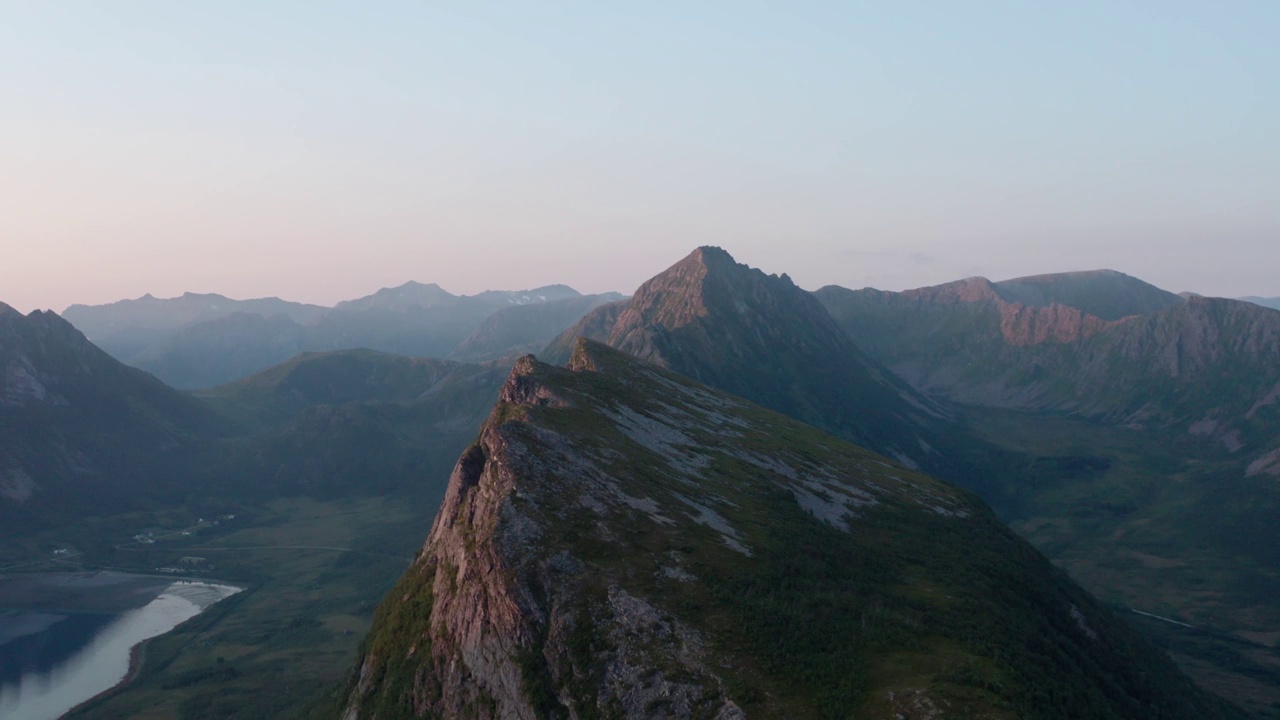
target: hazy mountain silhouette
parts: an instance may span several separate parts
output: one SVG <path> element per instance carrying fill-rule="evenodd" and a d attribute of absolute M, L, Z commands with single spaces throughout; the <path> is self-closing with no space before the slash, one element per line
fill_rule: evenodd
<path fill-rule="evenodd" d="M 1240 300 L 1253 303 L 1259 305 L 1270 308 L 1280 310 L 1280 297 L 1273 297 L 1269 298 L 1263 297 L 1251 296 L 1240 298 Z"/>
<path fill-rule="evenodd" d="M 187 295 L 165 300 L 148 297 L 101 306 L 74 306 L 66 311 L 99 335 L 104 348 L 119 360 L 153 373 L 172 386 L 189 389 L 210 387 L 230 382 L 289 359 L 300 352 L 364 348 L 410 356 L 493 359 L 543 345 L 579 317 L 597 301 L 588 300 L 568 286 L 558 285 L 519 291 L 489 291 L 470 296 L 455 296 L 436 285 L 411 282 L 325 308 L 272 299 L 237 301 L 218 295 Z M 486 325 L 486 320 L 497 312 L 514 311 Z M 544 304 L 555 305 L 544 312 L 532 309 Z"/>

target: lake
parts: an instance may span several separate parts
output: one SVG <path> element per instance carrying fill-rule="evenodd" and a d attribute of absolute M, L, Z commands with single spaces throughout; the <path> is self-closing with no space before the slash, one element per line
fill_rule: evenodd
<path fill-rule="evenodd" d="M 120 683 L 129 674 L 131 650 L 143 641 L 165 633 L 242 589 L 216 582 L 186 581 L 126 574 L 101 572 L 97 573 L 61 573 L 0 577 L 0 718 L 7 720 L 54 720 L 72 708 Z"/>

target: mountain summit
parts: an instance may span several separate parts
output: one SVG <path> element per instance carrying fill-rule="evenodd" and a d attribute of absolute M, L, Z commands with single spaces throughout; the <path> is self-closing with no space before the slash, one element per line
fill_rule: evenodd
<path fill-rule="evenodd" d="M 1024 277 L 992 283 L 993 290 L 1006 302 L 1022 304 L 1029 307 L 1046 307 L 1058 305 L 1076 308 L 1087 314 L 1106 320 L 1117 320 L 1123 317 L 1153 313 L 1180 304 L 1183 298 L 1139 279 L 1117 271 L 1105 270 L 1058 273 Z"/>
<path fill-rule="evenodd" d="M 552 361 L 563 362 L 576 337 L 584 336 L 819 427 L 916 466 L 935 467 L 939 459 L 934 449 L 941 440 L 932 426 L 947 412 L 868 357 L 846 337 L 819 302 L 809 293 L 796 286 L 787 275 L 770 275 L 737 262 L 721 248 L 704 246 L 641 286 L 629 301 L 599 307 L 554 342 L 547 353 Z"/>
<path fill-rule="evenodd" d="M 699 718 L 954 717 L 1071 719 L 1223 717 L 1219 704 L 1200 693 L 1164 658 L 1003 526 L 972 496 L 785 417 L 589 341 L 580 341 L 567 370 L 522 357 L 474 445 L 461 456 L 423 551 L 380 607 L 339 712 L 345 720 L 396 718 Z"/>

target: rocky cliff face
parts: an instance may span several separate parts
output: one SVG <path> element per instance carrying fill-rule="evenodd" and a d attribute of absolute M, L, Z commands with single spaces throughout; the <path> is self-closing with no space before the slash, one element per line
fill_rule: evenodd
<path fill-rule="evenodd" d="M 526 357 L 517 363 L 476 443 L 458 460 L 446 497 L 419 558 L 381 605 L 339 714 L 346 720 L 409 718 L 654 718 L 983 717 L 1000 718 L 1221 717 L 1222 709 L 1195 691 L 1169 664 L 1004 528 L 973 497 L 806 426 L 585 340 L 563 370 Z"/>

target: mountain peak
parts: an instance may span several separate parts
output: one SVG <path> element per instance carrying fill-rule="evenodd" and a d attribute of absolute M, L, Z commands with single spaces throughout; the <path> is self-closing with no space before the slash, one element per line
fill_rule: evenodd
<path fill-rule="evenodd" d="M 414 307 L 428 307 L 453 304 L 459 298 L 434 283 L 426 284 L 411 280 L 398 286 L 392 287 L 383 287 L 373 294 L 350 300 L 339 302 L 335 309 L 361 311 L 378 309 L 402 312 Z"/>
<path fill-rule="evenodd" d="M 905 291 L 901 295 L 938 302 L 974 302 L 998 300 L 999 297 L 993 283 L 985 277 L 974 276 L 936 286 L 920 288 Z"/>
<path fill-rule="evenodd" d="M 412 280 L 410 280 L 400 285 L 390 289 L 413 289 L 436 290 L 444 291 L 437 283 L 422 283 Z"/>
<path fill-rule="evenodd" d="M 1078 309 L 1086 314 L 1110 321 L 1134 315 L 1145 315 L 1178 305 L 1182 298 L 1139 279 L 1114 270 L 1103 269 L 1021 277 L 994 283 L 995 292 L 1006 302 L 1022 304 L 1029 307 L 1046 307 L 1057 304 Z"/>
<path fill-rule="evenodd" d="M 736 265 L 735 259 L 725 250 L 717 246 L 700 246 L 693 251 L 686 259 L 705 265 L 709 267 L 716 266 L 722 267 Z"/>
<path fill-rule="evenodd" d="M 841 330 L 814 296 L 796 286 L 786 276 L 770 275 L 737 262 L 721 248 L 701 247 L 641 286 L 629 302 L 600 306 L 549 346 L 548 352 L 555 361 L 569 360 L 575 367 L 599 364 L 590 344 L 572 343 L 581 335 L 793 417 L 823 427 L 909 463 L 932 463 L 932 448 L 943 442 L 923 427 L 945 412 L 865 356 Z"/>

